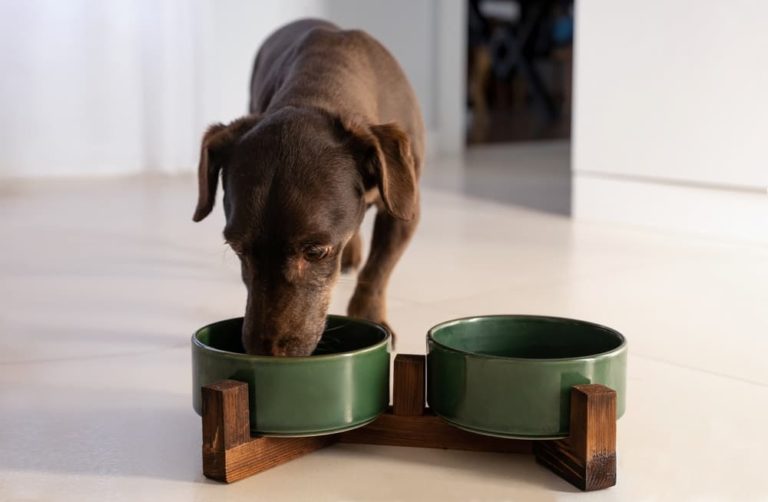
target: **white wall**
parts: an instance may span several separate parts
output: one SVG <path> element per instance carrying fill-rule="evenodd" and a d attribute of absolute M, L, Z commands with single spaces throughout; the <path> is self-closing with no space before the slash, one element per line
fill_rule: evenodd
<path fill-rule="evenodd" d="M 357 28 L 365 30 L 382 42 L 396 57 L 406 73 L 419 99 L 428 129 L 435 129 L 436 87 L 436 32 L 438 0 L 389 0 L 385 2 L 352 0 L 296 0 L 277 2 L 252 2 L 245 0 L 230 0 L 222 2 L 212 1 L 206 4 L 205 18 L 210 21 L 205 36 L 205 61 L 211 61 L 211 74 L 205 77 L 211 89 L 207 89 L 216 99 L 211 108 L 228 119 L 244 112 L 247 105 L 247 91 L 253 59 L 257 48 L 274 29 L 291 20 L 302 17 L 321 17 L 336 23 L 343 28 Z M 447 5 L 461 5 L 456 0 L 450 0 Z"/>
<path fill-rule="evenodd" d="M 155 30 L 142 30 L 148 9 L 128 5 L 124 2 L 93 2 L 78 0 L 66 2 L 31 0 L 27 2 L 0 2 L 0 11 L 0 111 L 3 121 L 0 131 L 0 175 L 67 175 L 94 169 L 107 173 L 119 172 L 146 163 L 145 153 L 153 147 L 145 144 L 143 77 L 144 41 L 155 37 Z"/>
<path fill-rule="evenodd" d="M 250 71 L 257 48 L 272 31 L 284 23 L 300 17 L 324 17 L 345 26 L 365 29 L 381 40 L 398 59 L 411 80 L 422 107 L 431 140 L 448 150 L 463 146 L 463 25 L 461 0 L 392 0 L 385 2 L 346 0 L 287 0 L 276 2 L 244 0 L 116 0 L 50 0 L 0 1 L 0 109 L 4 122 L 0 135 L 0 177 L 121 174 L 146 171 L 175 172 L 192 170 L 197 159 L 199 138 L 208 123 L 233 120 L 247 111 Z M 457 55 L 440 52 L 440 44 Z"/>
<path fill-rule="evenodd" d="M 297 18 L 308 17 L 324 17 L 323 0 L 252 1 L 246 0 L 203 0 L 199 31 L 200 41 L 200 82 L 202 86 L 203 114 L 206 123 L 215 122 L 227 122 L 247 113 L 250 76 L 255 55 L 262 42 L 278 27 Z"/>
<path fill-rule="evenodd" d="M 703 2 L 696 0 L 584 0 L 577 2 L 574 144 L 574 213 L 577 217 L 628 222 L 713 234 L 768 239 L 768 167 L 766 141 L 768 137 L 768 65 L 765 58 L 768 51 L 768 3 L 760 0 L 734 0 L 726 2 Z"/>

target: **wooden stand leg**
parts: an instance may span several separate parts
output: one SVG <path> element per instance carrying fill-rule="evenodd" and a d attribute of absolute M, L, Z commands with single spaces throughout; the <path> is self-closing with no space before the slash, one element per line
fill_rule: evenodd
<path fill-rule="evenodd" d="M 325 436 L 301 438 L 270 438 L 250 435 L 248 396 L 248 387 L 246 383 L 228 380 L 202 387 L 203 419 L 203 470 L 206 477 L 229 483 L 249 476 L 284 463 L 331 444 L 335 441 L 335 436 Z"/>
<path fill-rule="evenodd" d="M 543 441 L 535 443 L 534 451 L 537 461 L 580 489 L 587 491 L 603 489 L 616 485 L 616 391 L 602 385 L 592 384 L 574 386 L 571 393 L 570 438 L 558 441 Z"/>
<path fill-rule="evenodd" d="M 606 488 L 616 484 L 616 392 L 605 386 L 595 384 L 574 386 L 571 392 L 570 437 L 555 441 L 534 441 L 499 438 L 470 433 L 454 427 L 433 414 L 425 405 L 425 356 L 397 355 L 395 361 L 393 407 L 367 426 L 335 435 L 301 438 L 279 438 L 251 437 L 250 430 L 247 384 L 229 380 L 203 387 L 203 469 L 206 476 L 219 481 L 232 482 L 284 463 L 337 441 L 351 443 L 517 453 L 534 453 L 537 461 L 580 489 L 588 491 Z"/>
<path fill-rule="evenodd" d="M 425 355 L 416 355 L 400 354 L 395 357 L 394 366 L 393 391 L 393 414 L 400 416 L 422 416 L 425 411 Z"/>
<path fill-rule="evenodd" d="M 452 426 L 429 411 L 425 406 L 425 380 L 426 360 L 424 355 L 396 355 L 394 364 L 393 401 L 392 409 L 367 426 L 340 434 L 339 442 L 366 444 L 449 449 L 513 453 L 532 453 L 532 445 L 530 441 L 498 438 L 470 433 Z"/>

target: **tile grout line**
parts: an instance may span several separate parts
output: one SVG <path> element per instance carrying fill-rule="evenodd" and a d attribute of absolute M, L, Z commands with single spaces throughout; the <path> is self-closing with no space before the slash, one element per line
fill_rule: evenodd
<path fill-rule="evenodd" d="M 768 382 L 763 382 L 756 380 L 718 372 L 705 369 L 694 366 L 676 363 L 666 359 L 633 352 L 630 352 L 631 357 L 636 357 L 678 368 L 703 373 L 710 375 L 719 377 L 765 388 L 768 388 Z"/>

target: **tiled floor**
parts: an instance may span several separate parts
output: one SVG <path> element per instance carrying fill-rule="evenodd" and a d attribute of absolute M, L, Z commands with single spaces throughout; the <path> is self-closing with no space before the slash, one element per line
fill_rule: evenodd
<path fill-rule="evenodd" d="M 424 222 L 391 283 L 390 320 L 399 335 L 401 352 L 424 352 L 424 331 L 441 320 L 479 313 L 534 313 L 585 318 L 623 330 L 630 342 L 627 413 L 619 422 L 618 486 L 602 492 L 583 494 L 523 456 L 348 445 L 335 446 L 227 487 L 204 479 L 200 471 L 200 421 L 191 408 L 189 335 L 205 322 L 242 314 L 244 296 L 235 256 L 222 245 L 220 210 L 202 224 L 191 223 L 195 187 L 192 178 L 18 183 L 0 185 L 0 500 L 216 500 L 607 500 L 630 501 L 663 500 L 768 500 L 765 453 L 768 442 L 768 248 L 639 229 L 571 221 L 567 217 L 465 196 L 481 193 L 482 175 L 502 152 L 471 153 L 472 167 L 464 173 L 457 162 L 434 162 L 424 197 Z M 342 279 L 331 309 L 342 314 L 355 279 Z M 544 184 L 543 200 L 563 189 Z M 487 184 L 498 191 L 506 176 Z M 530 207 L 531 192 L 521 204 Z"/>

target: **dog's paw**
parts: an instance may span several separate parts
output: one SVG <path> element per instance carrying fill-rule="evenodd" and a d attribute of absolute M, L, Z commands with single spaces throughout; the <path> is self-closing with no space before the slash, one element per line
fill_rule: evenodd
<path fill-rule="evenodd" d="M 386 309 L 385 303 L 381 295 L 374 295 L 363 291 L 359 284 L 358 287 L 350 300 L 347 311 L 348 315 L 351 317 L 363 319 L 379 323 L 384 322 Z"/>
<path fill-rule="evenodd" d="M 397 336 L 396 334 L 389 324 L 385 321 L 379 321 L 378 324 L 382 326 L 389 332 L 391 339 L 392 350 L 396 349 Z"/>
<path fill-rule="evenodd" d="M 367 320 L 378 324 L 382 326 L 390 333 L 392 341 L 392 348 L 395 349 L 396 334 L 386 320 L 386 310 L 385 303 L 380 296 L 372 296 L 368 294 L 362 294 L 358 291 L 353 296 L 347 310 L 349 316 L 355 318 Z"/>

